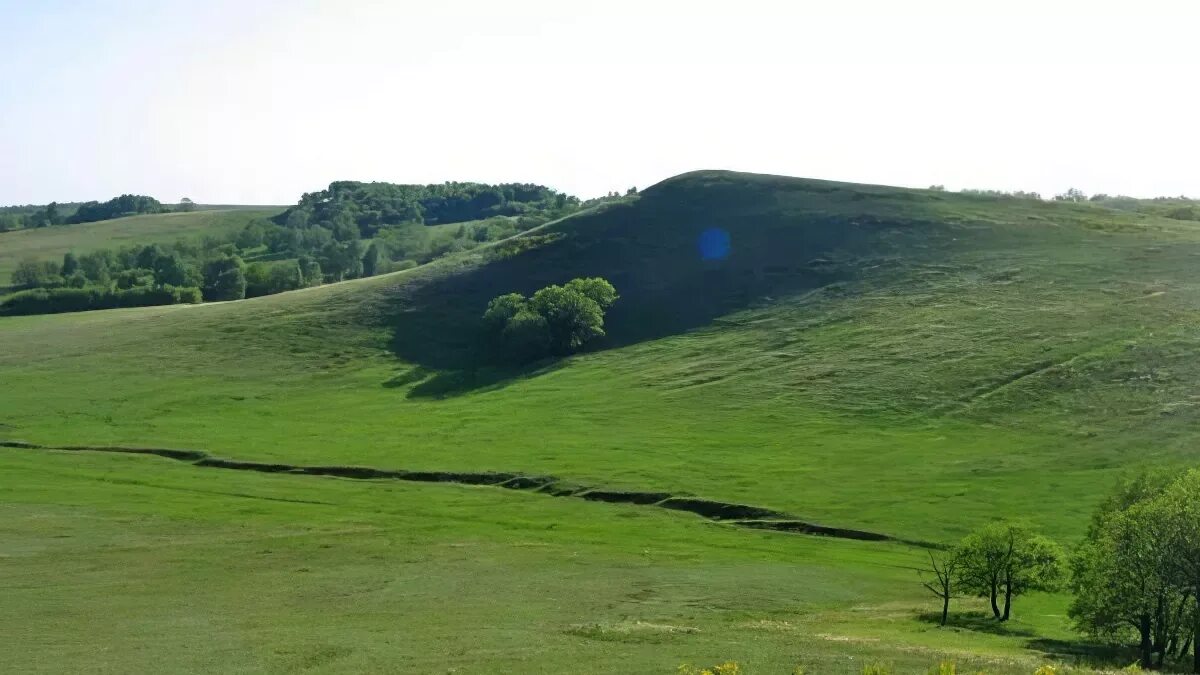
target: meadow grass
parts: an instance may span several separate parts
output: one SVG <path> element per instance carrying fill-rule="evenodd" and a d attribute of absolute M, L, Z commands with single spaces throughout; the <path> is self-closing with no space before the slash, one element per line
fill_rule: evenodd
<path fill-rule="evenodd" d="M 1100 208 L 711 172 L 679 177 L 626 201 L 546 225 L 519 238 L 396 274 L 233 303 L 0 319 L 0 437 L 53 444 L 117 444 L 201 449 L 238 459 L 446 471 L 507 471 L 620 489 L 662 491 L 774 508 L 820 523 L 944 543 L 997 516 L 1026 518 L 1069 547 L 1081 535 L 1091 510 L 1121 471 L 1143 463 L 1194 463 L 1196 312 L 1200 231 L 1182 222 Z M 57 590 L 53 535 L 37 525 L 65 500 L 74 519 L 98 518 L 78 557 L 104 553 L 106 536 L 174 537 L 211 527 L 211 536 L 188 550 L 206 563 L 156 569 L 160 594 L 144 601 L 158 612 L 202 578 L 221 578 L 220 560 L 237 560 L 236 589 L 221 608 L 277 641 L 227 646 L 194 669 L 299 670 L 277 659 L 322 643 L 313 631 L 341 635 L 317 670 L 362 669 L 376 658 L 481 671 L 576 672 L 668 672 L 680 663 L 736 660 L 759 672 L 785 672 L 808 659 L 808 672 L 858 672 L 867 658 L 896 660 L 902 672 L 923 672 L 942 653 L 987 661 L 988 672 L 1030 672 L 1042 653 L 1077 649 L 1061 594 L 1021 598 L 1016 623 L 999 629 L 963 614 L 956 628 L 939 630 L 919 615 L 928 608 L 912 569 L 925 553 L 915 548 L 736 530 L 689 516 L 477 488 L 389 485 L 205 471 L 160 460 L 2 451 L 24 469 L 0 473 L 1 504 L 26 514 L 9 522 L 9 536 L 48 554 L 36 563 L 47 574 L 22 607 L 49 593 L 77 593 L 85 610 L 129 570 Z M 623 296 L 608 316 L 608 340 L 587 354 L 520 368 L 495 366 L 475 339 L 478 316 L 493 295 L 593 275 L 607 276 Z M 347 616 L 268 589 L 306 583 L 295 566 L 380 586 L 402 550 L 423 551 L 413 576 L 436 590 L 416 600 L 400 594 L 368 616 Z M 337 535 L 347 554 L 289 548 L 283 563 L 253 556 L 262 541 L 317 524 L 321 513 L 342 524 L 368 521 L 392 534 Z M 644 614 L 606 589 L 636 568 L 675 594 Z M 281 498 L 328 502 L 324 510 L 288 501 L 257 500 L 245 520 L 212 491 L 278 490 Z M 729 232 L 733 252 L 724 260 L 701 260 L 695 238 L 709 227 Z M 430 552 L 423 539 L 487 541 L 481 552 L 450 562 Z M 641 549 L 666 546 L 687 563 L 635 563 Z M 199 490 L 131 494 L 145 481 L 173 481 Z M 496 590 L 505 604 L 483 606 L 471 591 L 456 605 L 455 589 Z M 339 658 L 367 633 L 391 644 Z M 564 563 L 558 547 L 586 546 L 587 552 Z M 166 636 L 144 658 L 178 649 Z M 224 542 L 240 527 L 254 543 Z M 201 633 L 221 627 L 197 618 Z"/>

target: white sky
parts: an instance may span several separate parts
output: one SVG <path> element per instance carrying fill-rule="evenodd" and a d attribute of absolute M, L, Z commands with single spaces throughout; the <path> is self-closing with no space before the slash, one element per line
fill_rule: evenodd
<path fill-rule="evenodd" d="M 568 0 L 442 0 L 414 2 L 229 0 L 94 2 L 0 0 L 0 204 L 104 199 L 126 191 L 212 203 L 288 203 L 337 179 L 433 182 L 456 180 L 537 182 L 586 197 L 654 182 L 689 169 L 723 168 L 896 185 L 1038 190 L 1048 194 L 1076 186 L 1090 193 L 1200 195 L 1200 3 L 1139 1 L 869 2 L 730 0 L 572 2 Z"/>

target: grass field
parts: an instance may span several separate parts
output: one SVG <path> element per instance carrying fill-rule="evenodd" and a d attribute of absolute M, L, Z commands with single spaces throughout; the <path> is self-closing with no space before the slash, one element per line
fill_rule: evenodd
<path fill-rule="evenodd" d="M 150 243 L 168 244 L 182 238 L 193 239 L 204 235 L 221 236 L 239 230 L 252 219 L 272 216 L 281 211 L 282 207 L 223 207 L 213 210 L 134 216 L 90 223 L 22 230 L 0 233 L 0 287 L 6 286 L 16 265 L 23 259 L 58 260 L 67 252 L 84 253 L 99 249 Z"/>
<path fill-rule="evenodd" d="M 54 445 L 122 445 L 193 448 L 241 460 L 543 475 L 619 490 L 660 491 L 777 509 L 810 521 L 944 543 L 997 516 L 1026 517 L 1069 547 L 1120 470 L 1145 463 L 1195 463 L 1199 229 L 1192 223 L 1095 207 L 713 172 L 674 178 L 627 201 L 567 218 L 498 245 L 401 273 L 240 302 L 0 319 L 0 437 Z M 394 668 L 416 672 L 671 672 L 681 661 L 739 660 L 754 672 L 858 672 L 864 660 L 893 661 L 901 672 L 922 672 L 943 653 L 991 672 L 1030 672 L 1043 656 L 1079 650 L 1059 594 L 1018 600 L 1018 622 L 1004 629 L 964 616 L 952 630 L 932 627 L 914 569 L 926 552 L 910 546 L 749 531 L 682 513 L 496 489 L 211 471 L 149 457 L 0 449 L 0 507 L 6 511 L 0 561 L 15 593 L 0 614 L 0 635 L 22 635 L 14 652 L 23 670 L 124 670 L 326 672 Z M 623 295 L 609 316 L 607 342 L 590 353 L 517 371 L 488 365 L 476 345 L 477 320 L 488 298 L 582 275 L 607 276 Z M 702 260 L 696 239 L 714 227 L 727 232 L 732 248 L 723 260 Z"/>

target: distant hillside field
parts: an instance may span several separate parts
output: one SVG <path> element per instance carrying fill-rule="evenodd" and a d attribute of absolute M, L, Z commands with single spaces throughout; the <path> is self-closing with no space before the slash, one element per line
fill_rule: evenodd
<path fill-rule="evenodd" d="M 1065 616 L 1066 595 L 1036 594 L 1018 600 L 1015 621 L 1001 629 L 966 619 L 954 629 L 937 630 L 925 614 L 935 607 L 915 572 L 929 550 L 997 517 L 1024 518 L 1069 548 L 1082 535 L 1092 510 L 1123 470 L 1149 463 L 1178 467 L 1195 464 L 1200 416 L 1200 264 L 1200 223 L 1097 206 L 712 171 L 677 176 L 635 195 L 415 269 L 245 301 L 0 319 L 0 438 L 42 445 L 188 449 L 257 465 L 74 450 L 0 448 L 0 555 L 14 581 L 0 610 L 0 634 L 19 629 L 33 641 L 9 654 L 17 671 L 48 661 L 81 669 L 371 671 L 402 661 L 418 672 L 673 672 L 680 663 L 739 660 L 753 672 L 861 673 L 864 661 L 881 660 L 916 673 L 945 658 L 960 661 L 960 672 L 1029 673 L 1046 658 L 1068 658 L 1085 647 Z M 606 319 L 607 336 L 584 354 L 522 368 L 495 366 L 480 343 L 479 318 L 490 298 L 584 276 L 605 276 L 621 295 Z M 758 507 L 811 523 L 887 535 L 902 541 L 863 541 L 761 530 L 651 505 L 668 497 Z M 347 467 L 413 471 L 404 482 Z"/>
<path fill-rule="evenodd" d="M 274 216 L 282 211 L 283 207 L 268 207 L 221 207 L 211 210 L 134 216 L 81 224 L 53 226 L 0 233 L 0 288 L 6 286 L 18 262 L 27 258 L 59 260 L 69 251 L 79 254 L 95 250 L 135 244 L 169 244 L 181 238 L 197 238 L 205 235 L 222 236 L 238 231 L 250 220 Z"/>

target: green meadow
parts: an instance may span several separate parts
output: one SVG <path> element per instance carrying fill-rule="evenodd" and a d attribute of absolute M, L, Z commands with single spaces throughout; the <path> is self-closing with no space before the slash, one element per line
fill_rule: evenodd
<path fill-rule="evenodd" d="M 806 521 L 943 545 L 998 517 L 1024 518 L 1068 548 L 1081 537 L 1092 510 L 1122 472 L 1146 464 L 1186 467 L 1195 463 L 1200 223 L 1083 205 L 719 172 L 696 172 L 506 240 L 402 272 L 243 301 L 0 319 L 0 439 L 41 444 L 195 449 L 238 460 L 446 472 L 506 472 L 616 490 L 658 492 L 775 509 Z M 956 660 L 962 672 L 1027 673 L 1048 660 L 1124 665 L 1134 659 L 1096 650 L 1070 628 L 1063 593 L 1018 597 L 1014 622 L 1001 626 L 981 619 L 982 603 L 959 601 L 952 627 L 938 628 L 916 570 L 928 556 L 922 546 L 750 530 L 680 512 L 482 486 L 286 475 L 210 469 L 145 456 L 0 447 L 0 642 L 12 672 L 673 672 L 679 664 L 736 660 L 750 673 L 857 673 L 874 661 L 919 674 L 941 659 Z M 581 276 L 604 276 L 622 295 L 606 317 L 607 337 L 582 354 L 523 367 L 496 365 L 478 326 L 488 299 Z M 715 231 L 729 244 L 717 253 L 699 245 Z"/>

